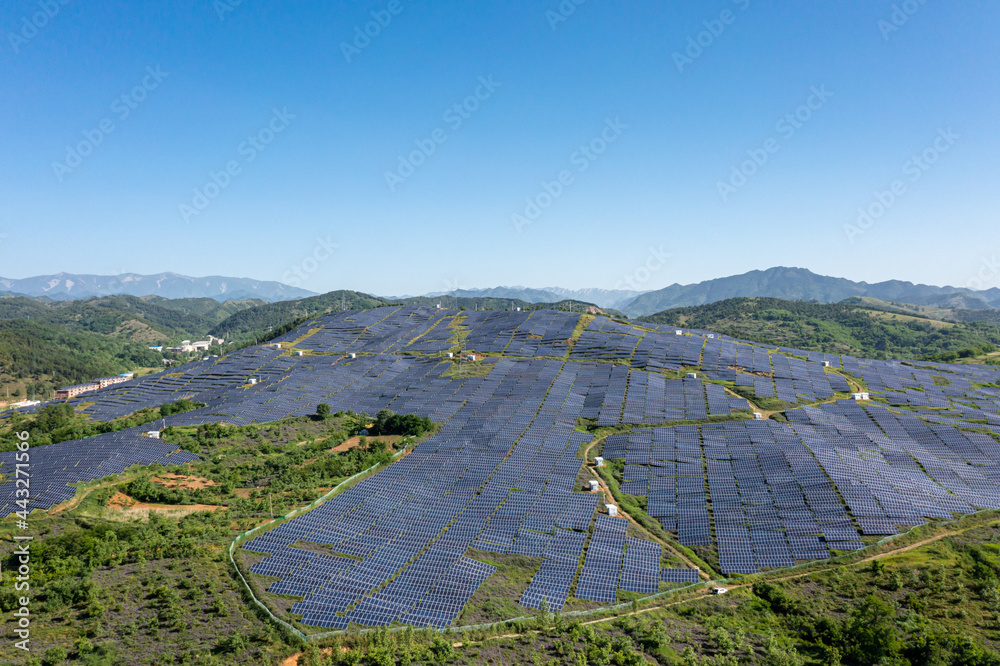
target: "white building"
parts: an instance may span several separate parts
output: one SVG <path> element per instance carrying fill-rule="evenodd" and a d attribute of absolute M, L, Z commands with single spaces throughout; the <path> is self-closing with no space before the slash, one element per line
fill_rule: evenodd
<path fill-rule="evenodd" d="M 598 467 L 603 467 L 604 465 L 604 458 L 602 457 L 596 457 L 595 460 L 595 465 Z"/>
<path fill-rule="evenodd" d="M 11 403 L 8 407 L 15 408 L 20 408 L 29 407 L 41 404 L 41 402 L 37 400 L 24 400 L 19 402 Z"/>
<path fill-rule="evenodd" d="M 600 487 L 598 481 L 596 480 L 590 480 L 589 483 L 589 490 L 592 492 L 598 492 Z"/>
<path fill-rule="evenodd" d="M 861 392 L 857 393 L 853 393 L 852 398 L 857 401 L 866 401 L 870 400 L 870 394 L 867 392 Z"/>
<path fill-rule="evenodd" d="M 616 516 L 618 511 L 617 506 L 610 504 L 606 504 L 605 507 L 608 515 L 613 517 Z"/>

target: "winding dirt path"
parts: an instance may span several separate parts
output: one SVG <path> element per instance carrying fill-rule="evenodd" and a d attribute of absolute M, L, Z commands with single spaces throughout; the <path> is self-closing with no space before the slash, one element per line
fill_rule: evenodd
<path fill-rule="evenodd" d="M 897 549 L 876 554 L 872 556 L 843 566 L 851 567 L 872 561 L 890 557 L 913 550 L 942 539 L 960 534 L 979 525 L 961 530 L 947 531 Z M 589 625 L 612 621 L 625 616 L 634 616 L 699 600 L 713 595 L 706 589 L 703 593 L 683 599 L 606 617 L 588 621 L 580 624 Z M 770 581 L 780 581 L 796 579 L 831 571 L 834 567 L 826 569 L 820 569 L 793 575 L 766 578 Z M 487 638 L 481 641 L 469 642 L 470 645 L 494 640 L 518 638 L 531 634 L 537 634 L 536 629 L 528 632 L 508 634 Z M 741 584 L 726 588 L 730 591 L 752 587 L 752 584 Z M 464 643 L 458 642 L 453 647 L 461 647 Z"/>
<path fill-rule="evenodd" d="M 625 511 L 621 507 L 615 499 L 611 490 L 603 478 L 594 470 L 595 466 L 589 460 L 589 453 L 596 444 L 605 440 L 607 435 L 590 443 L 584 451 L 584 460 L 588 468 L 596 478 L 608 503 L 614 504 L 618 509 L 618 513 L 651 539 L 658 543 L 693 569 L 697 569 L 701 578 L 706 581 L 711 580 L 711 576 L 704 572 L 685 555 L 676 549 L 668 542 L 660 538 L 651 532 Z"/>

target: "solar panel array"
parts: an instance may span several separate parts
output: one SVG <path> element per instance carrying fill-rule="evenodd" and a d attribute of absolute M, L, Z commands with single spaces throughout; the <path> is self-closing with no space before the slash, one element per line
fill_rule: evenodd
<path fill-rule="evenodd" d="M 581 573 L 575 594 L 577 598 L 607 603 L 615 600 L 622 568 L 626 542 L 627 520 L 599 514 L 588 546 L 583 569 Z"/>
<path fill-rule="evenodd" d="M 184 464 L 200 457 L 178 449 L 176 445 L 140 435 L 138 427 L 113 433 L 99 435 L 85 440 L 64 442 L 30 449 L 27 465 L 21 469 L 30 472 L 30 509 L 47 509 L 72 498 L 77 490 L 69 484 L 91 481 L 119 473 L 134 465 L 147 465 L 155 463 L 166 465 Z M 17 451 L 0 452 L 0 473 L 6 477 L 0 485 L 0 515 L 6 516 L 21 509 L 17 504 Z"/>
<path fill-rule="evenodd" d="M 631 538 L 627 538 L 619 589 L 630 592 L 647 594 L 657 592 L 659 588 L 660 576 L 660 570 L 659 566 L 662 553 L 661 547 L 657 543 Z"/>
<path fill-rule="evenodd" d="M 582 533 L 557 529 L 543 551 L 543 562 L 519 601 L 522 606 L 538 609 L 544 600 L 550 611 L 555 612 L 563 608 L 570 591 L 571 584 L 575 576 L 586 539 L 586 534 Z"/>
<path fill-rule="evenodd" d="M 699 569 L 669 569 L 665 568 L 660 570 L 660 580 L 666 583 L 696 583 L 699 579 Z"/>
<path fill-rule="evenodd" d="M 431 417 L 442 429 L 404 458 L 318 507 L 246 543 L 245 548 L 268 555 L 251 569 L 273 593 L 301 597 L 291 610 L 307 625 L 334 628 L 403 624 L 448 627 L 494 569 L 472 556 L 481 550 L 540 558 L 540 566 L 520 600 L 525 607 L 562 609 L 575 586 L 576 597 L 602 603 L 616 600 L 618 590 L 649 594 L 660 584 L 697 581 L 697 570 L 659 569 L 660 546 L 626 537 L 625 520 L 595 514 L 600 496 L 578 491 L 579 451 L 591 436 L 574 430 L 582 417 L 603 426 L 643 425 L 604 440 L 603 456 L 624 461 L 622 492 L 646 497 L 648 512 L 685 545 L 716 548 L 723 573 L 751 572 L 829 556 L 830 551 L 859 548 L 863 537 L 891 534 L 909 525 L 983 508 L 1000 508 L 1000 368 L 877 361 L 748 343 L 703 331 L 593 318 L 575 340 L 581 315 L 556 312 L 473 312 L 411 306 L 328 314 L 276 339 L 307 353 L 299 358 L 268 345 L 250 348 L 116 385 L 67 402 L 99 422 L 186 397 L 208 406 L 166 418 L 167 425 L 264 423 L 314 413 L 317 404 L 372 414 L 382 409 Z M 73 496 L 72 484 L 114 474 L 133 464 L 173 464 L 198 459 L 164 441 L 141 437 L 138 429 L 32 449 L 32 508 L 47 508 Z M 789 423 L 747 420 L 671 427 L 671 422 L 731 414 L 750 405 L 716 383 L 729 380 L 762 396 L 819 405 L 786 411 Z M 463 349 L 487 356 L 485 377 L 454 376 L 444 354 L 461 334 Z M 832 399 L 853 389 L 847 379 L 833 368 L 860 378 L 885 405 Z M 2 453 L 0 494 L 8 511 L 14 510 L 13 453 Z M 657 371 L 698 368 L 698 379 L 668 379 Z"/>

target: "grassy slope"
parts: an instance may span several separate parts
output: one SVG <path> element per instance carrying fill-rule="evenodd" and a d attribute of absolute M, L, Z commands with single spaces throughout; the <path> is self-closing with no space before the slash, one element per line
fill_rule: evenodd
<path fill-rule="evenodd" d="M 162 366 L 162 355 L 148 349 L 149 345 L 179 342 L 184 339 L 203 339 L 218 320 L 228 317 L 253 302 L 219 304 L 209 299 L 188 299 L 175 303 L 162 299 L 145 299 L 128 296 L 111 296 L 62 302 L 48 301 L 23 297 L 0 298 L 0 396 L 6 397 L 8 389 L 16 397 L 30 396 L 32 391 L 46 399 L 53 388 L 137 369 Z"/>
<path fill-rule="evenodd" d="M 643 321 L 712 330 L 735 337 L 805 349 L 878 358 L 892 357 L 909 358 L 922 358 L 939 353 L 1000 344 L 1000 327 L 983 322 L 963 323 L 942 322 L 911 315 L 890 316 L 884 310 L 871 308 L 864 304 L 824 304 L 763 298 L 754 299 L 738 298 L 702 306 L 670 310 L 644 317 Z"/>
<path fill-rule="evenodd" d="M 302 417 L 256 427 L 206 426 L 173 429 L 167 437 L 201 453 L 205 460 L 171 470 L 208 482 L 199 490 L 170 489 L 154 481 L 168 470 L 141 468 L 90 485 L 78 494 L 84 501 L 61 513 L 31 515 L 38 566 L 33 571 L 36 655 L 61 644 L 70 658 L 92 663 L 273 663 L 300 648 L 259 616 L 243 596 L 224 555 L 231 539 L 246 528 L 314 499 L 343 478 L 377 460 L 379 454 L 357 450 L 332 455 L 326 452 L 362 425 L 356 417 L 341 415 L 320 421 Z M 448 638 L 423 632 L 343 638 L 322 645 L 337 645 L 337 663 L 579 663 L 577 655 L 586 655 L 588 664 L 685 664 L 752 663 L 775 664 L 830 663 L 832 645 L 848 663 L 866 663 L 849 654 L 860 639 L 859 609 L 878 606 L 887 616 L 877 620 L 889 645 L 912 664 L 999 664 L 986 651 L 1000 647 L 1000 516 L 996 512 L 962 520 L 967 530 L 886 559 L 883 567 L 819 562 L 807 569 L 812 575 L 796 578 L 777 572 L 775 587 L 737 588 L 725 597 L 708 597 L 672 605 L 692 595 L 688 590 L 636 609 L 643 613 L 587 625 L 537 616 L 521 625 Z M 474 553 L 501 566 L 501 572 L 473 600 L 461 619 L 474 622 L 509 618 L 537 563 L 524 558 Z M 129 522 L 134 515 L 108 501 L 125 490 L 141 500 L 178 505 L 197 503 L 227 506 L 226 510 Z M 4 577 L 0 590 L 3 632 L 11 633 L 13 525 L 8 520 L 0 530 Z M 8 641 L 0 645 L 0 663 L 18 658 Z M 474 642 L 504 634 L 542 629 L 517 638 Z M 261 594 L 276 609 L 290 604 L 290 600 Z M 889 605 L 861 605 L 870 594 Z"/>

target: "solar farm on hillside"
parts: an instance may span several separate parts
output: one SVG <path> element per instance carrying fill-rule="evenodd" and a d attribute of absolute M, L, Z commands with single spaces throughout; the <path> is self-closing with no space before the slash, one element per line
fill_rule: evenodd
<path fill-rule="evenodd" d="M 534 558 L 538 566 L 518 600 L 524 608 L 559 610 L 579 601 L 599 605 L 696 581 L 699 574 L 620 517 L 606 515 L 602 495 L 584 491 L 584 450 L 621 470 L 621 487 L 681 545 L 712 552 L 720 574 L 750 573 L 820 559 L 932 520 L 1000 506 L 1000 368 L 920 362 L 877 361 L 749 343 L 714 334 L 564 312 L 459 311 L 411 305 L 327 314 L 266 344 L 113 386 L 69 401 L 95 420 L 105 421 L 186 397 L 208 406 L 165 418 L 164 425 L 265 423 L 314 413 L 321 402 L 338 411 L 373 414 L 383 409 L 429 417 L 440 429 L 384 470 L 240 545 L 255 560 L 249 570 L 271 595 L 293 595 L 288 617 L 308 627 L 451 626 L 496 567 L 476 559 L 477 552 Z M 167 442 L 141 436 L 144 427 L 33 449 L 32 509 L 48 509 L 74 496 L 72 484 L 105 477 L 137 464 L 181 464 L 199 458 Z M 785 411 L 787 422 L 761 418 L 733 386 L 799 406 Z M 15 510 L 16 487 L 9 472 L 0 490 L 5 515 Z M 13 469 L 15 453 L 0 453 L 0 473 Z M 873 401 L 850 400 L 850 393 L 864 389 Z"/>

